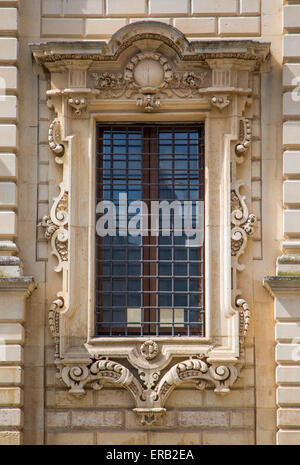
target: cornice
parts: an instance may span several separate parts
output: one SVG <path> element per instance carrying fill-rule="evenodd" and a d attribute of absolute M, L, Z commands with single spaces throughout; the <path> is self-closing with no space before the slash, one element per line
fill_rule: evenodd
<path fill-rule="evenodd" d="M 270 44 L 267 43 L 249 40 L 229 41 L 225 40 L 215 41 L 199 41 L 191 42 L 185 41 L 189 44 L 183 49 L 178 47 L 178 45 L 169 38 L 161 34 L 155 33 L 142 32 L 119 44 L 116 49 L 113 39 L 108 43 L 101 41 L 67 41 L 59 42 L 55 41 L 44 42 L 29 44 L 34 57 L 38 63 L 46 65 L 49 63 L 59 62 L 67 60 L 90 60 L 94 62 L 116 61 L 123 51 L 136 42 L 140 40 L 147 39 L 158 40 L 165 43 L 176 52 L 182 61 L 195 61 L 200 62 L 204 65 L 207 65 L 206 60 L 213 59 L 228 59 L 251 60 L 257 66 L 266 60 L 270 53 Z"/>
<path fill-rule="evenodd" d="M 263 282 L 264 287 L 266 288 L 273 297 L 278 293 L 282 293 L 287 292 L 287 293 L 294 292 L 300 293 L 300 276 L 265 276 Z"/>

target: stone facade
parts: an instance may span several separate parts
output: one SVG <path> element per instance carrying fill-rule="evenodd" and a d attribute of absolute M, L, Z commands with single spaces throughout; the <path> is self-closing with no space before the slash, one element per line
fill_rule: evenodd
<path fill-rule="evenodd" d="M 299 340 L 300 238 L 300 127 L 299 123 L 300 107 L 300 5 L 293 0 L 126 0 L 25 0 L 0 1 L 0 444 L 279 444 L 299 444 L 300 406 Z M 93 335 L 93 258 L 92 235 L 95 141 L 95 122 L 201 122 L 206 124 L 207 214 L 207 338 L 189 340 L 145 338 L 102 342 Z M 149 59 L 163 69 L 161 84 L 149 93 L 135 83 L 133 68 Z M 127 97 L 127 86 L 134 91 Z"/>

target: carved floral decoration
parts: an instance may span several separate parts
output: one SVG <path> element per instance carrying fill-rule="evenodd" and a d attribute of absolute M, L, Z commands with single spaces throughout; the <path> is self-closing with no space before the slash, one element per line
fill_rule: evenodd
<path fill-rule="evenodd" d="M 92 74 L 95 88 L 100 90 L 100 98 L 121 98 L 124 94 L 127 99 L 134 97 L 136 98 L 136 105 L 145 111 L 150 112 L 160 107 L 161 99 L 165 96 L 169 97 L 173 94 L 178 97 L 183 98 L 191 97 L 199 93 L 199 89 L 203 86 L 207 73 L 203 72 L 197 73 L 190 71 L 180 73 L 173 71 L 171 66 L 166 58 L 161 53 L 150 51 L 145 51 L 138 54 L 131 58 L 125 68 L 124 73 L 115 73 L 109 72 Z"/>

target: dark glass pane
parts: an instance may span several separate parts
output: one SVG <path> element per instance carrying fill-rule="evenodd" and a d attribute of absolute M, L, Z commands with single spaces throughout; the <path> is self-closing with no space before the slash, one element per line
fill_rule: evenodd
<path fill-rule="evenodd" d="M 187 279 L 174 279 L 174 290 L 177 291 L 187 291 Z"/>
<path fill-rule="evenodd" d="M 159 290 L 162 291 L 172 291 L 172 280 L 170 279 L 159 279 Z"/>
<path fill-rule="evenodd" d="M 172 306 L 172 295 L 166 294 L 159 294 L 158 299 L 158 305 L 161 307 L 168 307 Z"/>

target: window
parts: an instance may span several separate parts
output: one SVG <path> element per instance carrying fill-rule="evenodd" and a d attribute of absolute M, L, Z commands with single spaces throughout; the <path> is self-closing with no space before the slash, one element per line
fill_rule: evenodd
<path fill-rule="evenodd" d="M 115 217 L 103 233 L 96 235 L 96 334 L 104 336 L 184 335 L 189 336 L 204 335 L 204 250 L 203 241 L 195 246 L 191 238 L 197 226 L 204 230 L 203 204 L 204 198 L 204 124 L 186 127 L 174 125 L 173 127 L 148 125 L 120 127 L 98 125 L 96 189 L 97 206 L 102 202 L 102 225 L 104 225 L 104 216 L 111 202 Z M 190 212 L 190 224 L 185 218 Z"/>

